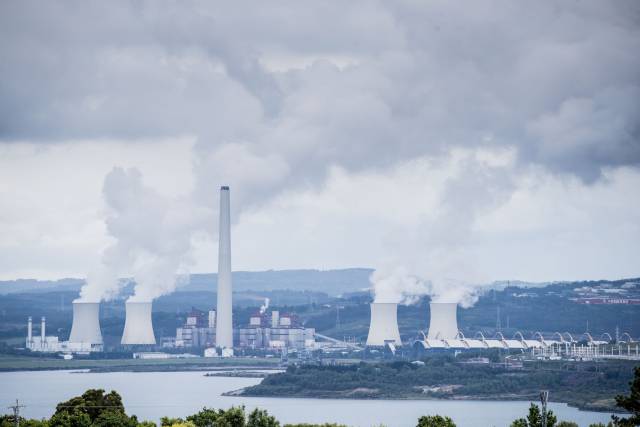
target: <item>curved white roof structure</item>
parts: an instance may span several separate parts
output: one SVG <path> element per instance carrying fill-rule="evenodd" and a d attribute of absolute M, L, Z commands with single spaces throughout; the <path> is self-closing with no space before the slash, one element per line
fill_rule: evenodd
<path fill-rule="evenodd" d="M 423 341 L 425 349 L 426 348 L 447 348 L 446 343 L 446 342 L 442 340 L 431 339 L 427 339 Z"/>
<path fill-rule="evenodd" d="M 153 330 L 151 313 L 152 313 L 152 302 L 140 302 L 126 301 L 126 313 L 124 330 L 121 342 L 124 345 L 140 345 L 149 344 L 154 345 L 156 342 Z"/>
<path fill-rule="evenodd" d="M 502 349 L 506 348 L 505 343 L 504 345 L 503 341 L 495 339 L 486 339 L 485 342 L 488 348 L 502 348 Z"/>
<path fill-rule="evenodd" d="M 371 316 L 369 332 L 366 345 L 371 346 L 382 346 L 390 342 L 398 345 L 402 345 L 397 320 L 397 303 L 374 303 L 370 304 L 371 310 Z"/>
<path fill-rule="evenodd" d="M 512 349 L 524 349 L 525 347 L 523 343 L 521 341 L 513 339 L 506 339 L 503 341 L 507 348 Z"/>
<path fill-rule="evenodd" d="M 487 348 L 487 347 L 484 342 L 484 341 L 476 339 L 464 339 L 465 342 L 469 348 Z"/>
<path fill-rule="evenodd" d="M 99 344 L 103 344 L 103 340 L 99 322 L 99 302 L 89 302 L 73 301 L 73 321 L 69 341 L 75 343 Z"/>
<path fill-rule="evenodd" d="M 458 336 L 457 315 L 457 303 L 436 303 L 432 302 L 430 305 L 430 321 L 428 335 L 428 339 L 454 339 Z"/>
<path fill-rule="evenodd" d="M 443 340 L 449 348 L 459 348 L 464 349 L 469 348 L 464 340 L 456 339 L 446 339 L 448 340 Z"/>

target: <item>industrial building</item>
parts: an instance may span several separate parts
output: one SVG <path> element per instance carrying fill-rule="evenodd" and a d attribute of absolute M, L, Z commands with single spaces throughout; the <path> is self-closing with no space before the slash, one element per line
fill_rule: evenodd
<path fill-rule="evenodd" d="M 258 312 L 250 317 L 249 325 L 239 329 L 239 347 L 247 349 L 291 349 L 300 350 L 313 348 L 315 344 L 315 329 L 311 328 L 306 328 L 299 324 L 295 316 L 288 314 L 280 314 L 279 311 L 274 310 L 269 313 L 265 312 Z"/>
<path fill-rule="evenodd" d="M 34 338 L 33 331 L 33 326 L 32 317 L 28 317 L 27 330 L 27 334 L 25 346 L 28 350 L 35 352 L 39 352 L 56 353 L 60 352 L 65 353 L 81 353 L 86 354 L 91 352 L 102 351 L 103 347 L 102 343 L 92 343 L 88 341 L 59 341 L 58 336 L 46 336 L 46 321 L 45 316 L 41 318 L 40 336 Z"/>
<path fill-rule="evenodd" d="M 40 337 L 33 337 L 33 328 L 32 317 L 28 317 L 26 348 L 32 351 L 39 352 L 54 352 L 59 351 L 60 343 L 57 336 L 46 336 L 46 321 L 45 317 L 41 317 L 41 322 Z"/>
<path fill-rule="evenodd" d="M 183 347 L 187 348 L 202 347 L 211 347 L 215 346 L 216 331 L 215 327 L 216 319 L 216 311 L 212 311 L 206 312 L 192 308 L 186 319 L 185 324 L 181 327 L 176 329 L 175 347 Z"/>

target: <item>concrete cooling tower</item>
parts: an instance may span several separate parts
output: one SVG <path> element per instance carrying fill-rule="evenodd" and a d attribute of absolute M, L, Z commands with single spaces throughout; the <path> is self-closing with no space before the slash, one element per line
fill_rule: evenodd
<path fill-rule="evenodd" d="M 100 305 L 96 302 L 89 302 L 73 301 L 73 321 L 69 341 L 73 343 L 99 344 L 103 343 L 99 320 L 99 311 Z"/>
<path fill-rule="evenodd" d="M 397 345 L 401 345 L 401 340 L 397 320 L 397 303 L 374 303 L 370 304 L 371 310 L 371 316 L 369 332 L 366 345 L 371 346 L 384 346 L 388 341 Z"/>
<path fill-rule="evenodd" d="M 223 186 L 220 190 L 219 238 L 218 269 L 216 339 L 216 346 L 223 348 L 233 348 L 232 309 L 232 287 L 231 264 L 230 223 L 230 194 L 229 187 Z"/>
<path fill-rule="evenodd" d="M 436 303 L 432 302 L 430 305 L 430 321 L 428 335 L 428 339 L 454 339 L 458 333 L 457 318 L 457 303 Z"/>
<path fill-rule="evenodd" d="M 156 344 L 152 323 L 152 302 L 138 302 L 126 301 L 126 314 L 124 331 L 122 337 L 121 344 L 126 345 L 133 345 Z"/>

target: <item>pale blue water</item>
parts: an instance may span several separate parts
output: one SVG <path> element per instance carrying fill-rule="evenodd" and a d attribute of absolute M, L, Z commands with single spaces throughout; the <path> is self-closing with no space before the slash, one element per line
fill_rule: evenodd
<path fill-rule="evenodd" d="M 227 408 L 233 405 L 243 405 L 250 410 L 256 407 L 265 409 L 283 423 L 304 422 L 337 422 L 352 426 L 365 427 L 383 424 L 389 427 L 415 426 L 420 415 L 438 414 L 450 416 L 459 427 L 508 426 L 513 420 L 526 414 L 530 402 L 468 401 L 423 401 L 305 399 L 224 397 L 221 393 L 259 383 L 260 379 L 242 378 L 205 377 L 203 372 L 172 372 L 144 373 L 119 372 L 109 373 L 74 373 L 66 371 L 42 371 L 38 372 L 0 372 L 0 413 L 17 398 L 27 407 L 23 409 L 24 415 L 31 418 L 49 417 L 53 412 L 57 403 L 79 394 L 89 388 L 100 388 L 117 391 L 122 395 L 128 414 L 137 414 L 139 418 L 156 421 L 162 416 L 185 416 L 196 412 L 203 407 Z M 610 414 L 580 411 L 563 404 L 551 403 L 550 407 L 561 420 L 571 420 L 583 427 L 595 422 L 608 422 Z"/>

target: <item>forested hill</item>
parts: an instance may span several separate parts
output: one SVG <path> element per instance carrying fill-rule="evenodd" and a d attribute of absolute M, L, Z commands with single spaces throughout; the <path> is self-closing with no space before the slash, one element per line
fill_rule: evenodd
<path fill-rule="evenodd" d="M 255 272 L 241 271 L 233 272 L 234 291 L 251 291 L 291 290 L 302 291 L 306 290 L 322 292 L 334 296 L 350 292 L 355 292 L 370 287 L 369 277 L 374 270 L 367 268 L 348 268 L 350 269 L 326 270 L 305 269 L 295 270 L 272 270 Z M 50 280 L 21 279 L 8 281 L 0 281 L 0 295 L 28 292 L 57 291 L 78 291 L 84 283 L 83 279 L 66 278 L 54 281 Z M 178 286 L 178 291 L 215 291 L 217 284 L 217 274 L 213 273 L 206 274 L 192 274 L 186 283 Z M 129 283 L 128 279 L 121 279 Z"/>

